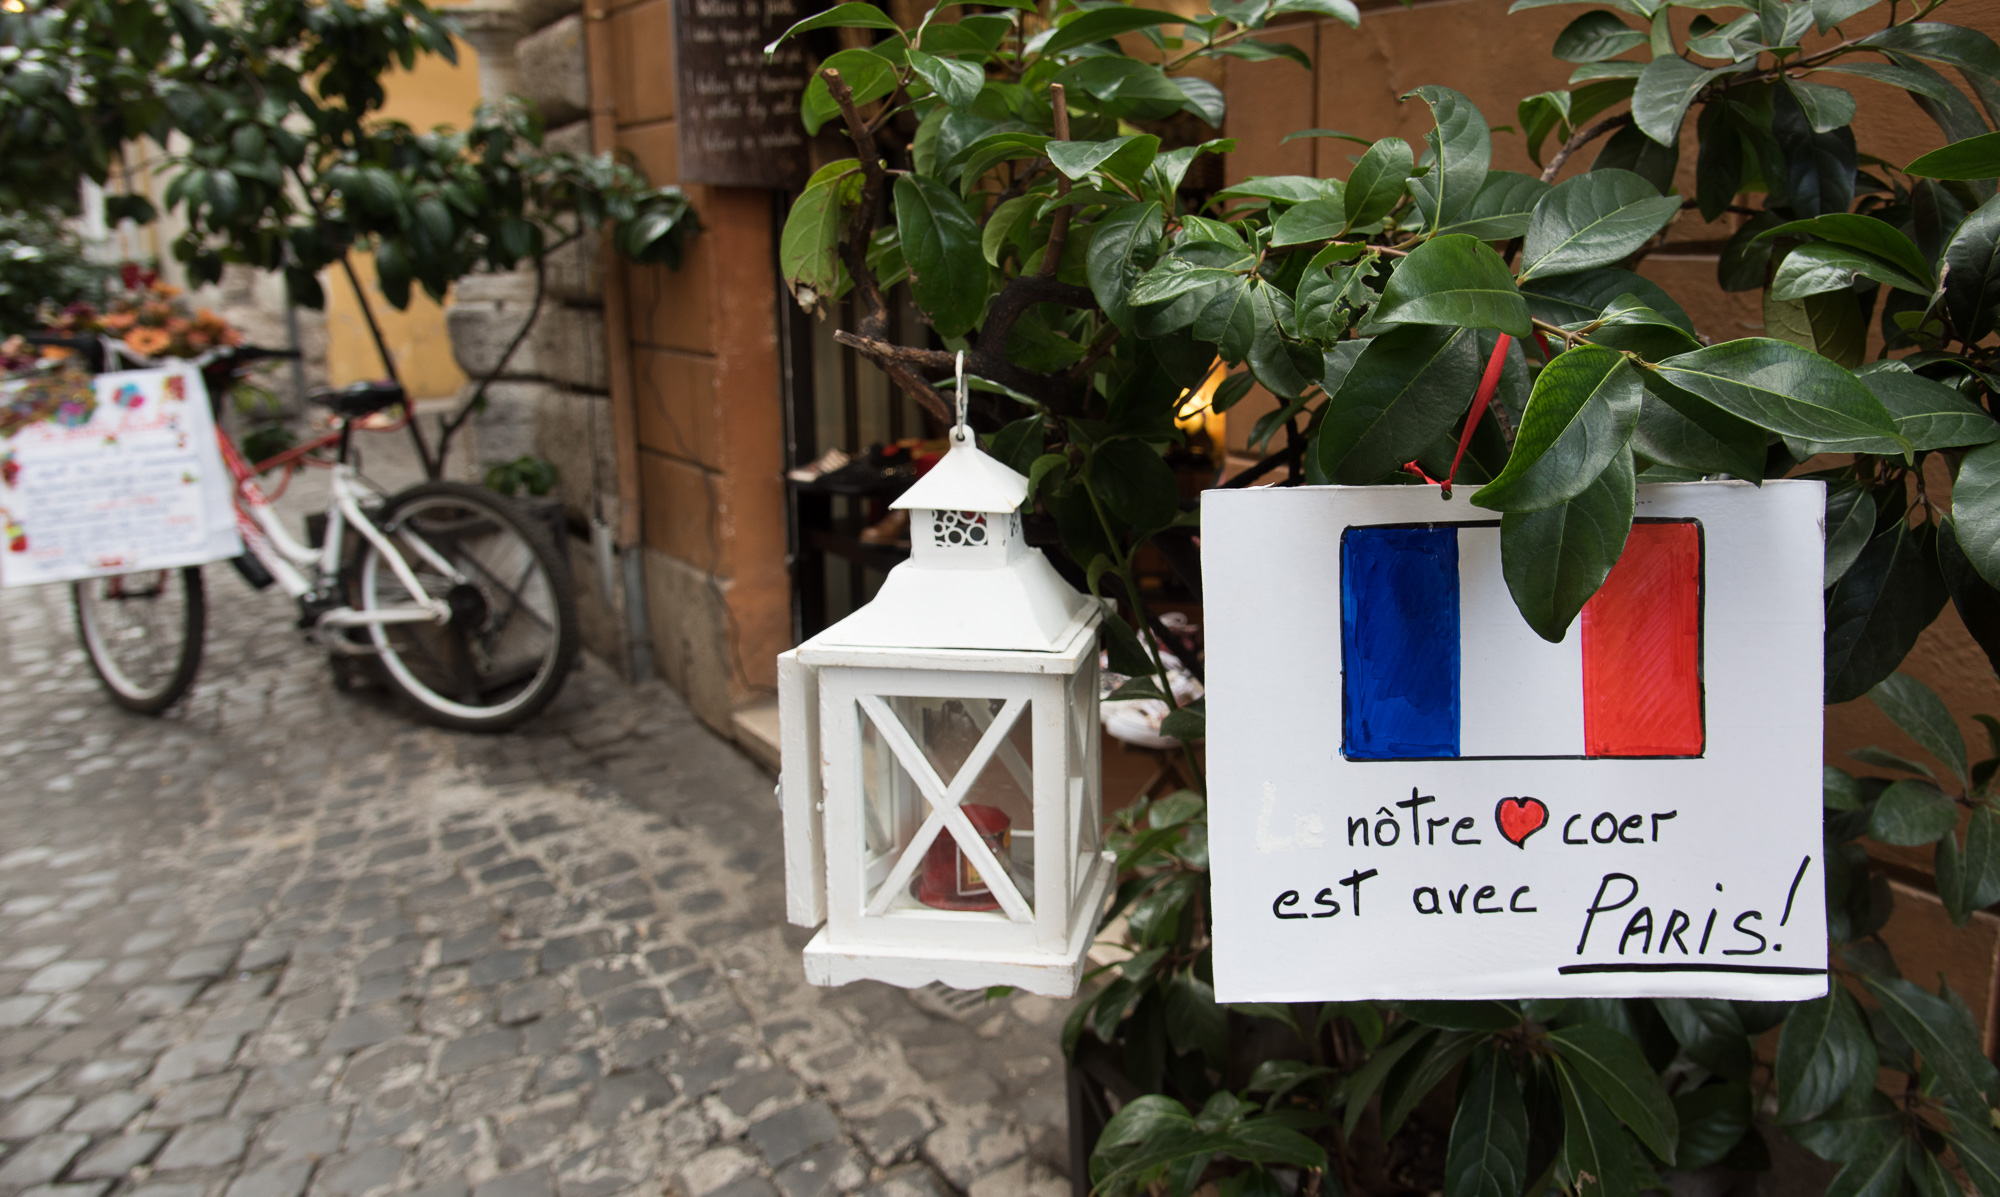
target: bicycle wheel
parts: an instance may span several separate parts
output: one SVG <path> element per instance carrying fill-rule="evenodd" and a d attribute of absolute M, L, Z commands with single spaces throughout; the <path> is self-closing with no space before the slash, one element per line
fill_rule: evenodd
<path fill-rule="evenodd" d="M 435 724 L 467 730 L 500 732 L 534 716 L 556 696 L 575 660 L 579 642 L 575 598 L 567 566 L 543 532 L 520 517 L 505 500 L 477 486 L 433 481 L 394 495 L 384 507 L 377 521 L 430 597 L 442 598 L 452 611 L 448 622 L 374 624 L 367 629 L 385 678 Z M 407 606 L 411 598 L 380 549 L 365 540 L 349 589 L 356 608 L 365 612 Z"/>
<path fill-rule="evenodd" d="M 205 630 L 205 592 L 200 568 L 190 567 L 99 577 L 73 583 L 72 592 L 79 634 L 94 671 L 114 702 L 135 713 L 158 714 L 182 698 L 193 683 L 200 661 Z"/>

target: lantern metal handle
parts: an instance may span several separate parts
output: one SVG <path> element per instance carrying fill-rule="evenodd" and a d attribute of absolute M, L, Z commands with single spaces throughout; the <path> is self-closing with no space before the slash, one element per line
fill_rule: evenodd
<path fill-rule="evenodd" d="M 961 350 L 956 353 L 955 372 L 956 423 L 952 433 L 953 441 L 963 443 L 969 439 L 970 431 L 967 421 L 967 410 L 968 402 L 965 367 L 966 353 Z"/>

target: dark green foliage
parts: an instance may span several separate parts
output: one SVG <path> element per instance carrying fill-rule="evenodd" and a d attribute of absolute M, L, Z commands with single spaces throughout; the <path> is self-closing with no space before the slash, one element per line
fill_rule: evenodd
<path fill-rule="evenodd" d="M 1554 52 L 1579 66 L 1572 87 L 1526 98 L 1512 115 L 1546 178 L 1491 170 L 1496 128 L 1457 90 L 1425 85 L 1405 97 L 1429 115 L 1421 141 L 1306 130 L 1359 143 L 1347 180 L 1259 176 L 1199 194 L 1181 186 L 1196 158 L 1231 148 L 1168 129 L 1167 113 L 1219 122 L 1223 98 L 1187 68 L 1201 58 L 1297 59 L 1258 34 L 1283 11 L 1353 17 L 1344 0 L 1216 0 L 1170 37 L 1164 10 L 1058 0 L 990 42 L 887 27 L 874 6 L 843 6 L 811 21 L 881 31 L 873 48 L 845 50 L 864 97 L 837 128 L 888 120 L 904 131 L 825 169 L 794 206 L 782 256 L 796 296 L 813 309 L 849 288 L 864 322 L 887 311 L 878 279 L 849 277 L 853 214 L 895 211 L 868 234 L 917 270 L 914 298 L 974 374 L 1005 388 L 972 401 L 1093 590 L 1122 604 L 1104 639 L 1128 697 L 1166 695 L 1134 556 L 1156 537 L 1189 538 L 1199 521 L 1169 463 L 1182 436 L 1170 419 L 1219 358 L 1218 411 L 1260 385 L 1278 401 L 1249 429 L 1258 478 L 1279 483 L 1414 484 L 1449 472 L 1463 432 L 1467 450 L 1455 481 L 1501 517 L 1503 570 L 1517 607 L 1540 636 L 1560 641 L 1621 555 L 1643 484 L 1721 474 L 1756 483 L 1791 475 L 1827 482 L 1825 689 L 1830 703 L 1870 696 L 1914 742 L 1855 754 L 1899 782 L 1827 771 L 1825 901 L 1840 979 L 1823 999 L 1793 1005 L 1682 999 L 1213 1005 L 1205 801 L 1193 790 L 1121 811 L 1111 832 L 1129 959 L 1097 975 L 1064 1028 L 1065 1050 L 1123 1068 L 1145 1096 L 1125 1104 L 1099 1141 L 1090 1176 L 1101 1193 L 1394 1192 L 1380 1142 L 1417 1124 L 1443 1151 L 1445 1197 L 1657 1192 L 1666 1169 L 1769 1168 L 1772 1154 L 1753 1116 L 1774 1108 L 1785 1134 L 1843 1167 L 1839 1193 L 1944 1195 L 1958 1174 L 2000 1197 L 2000 1139 L 1984 1117 L 1996 1080 L 1957 996 L 1903 980 L 1879 939 L 1895 898 L 1860 839 L 1934 851 L 1941 897 L 1955 920 L 2000 900 L 1999 752 L 1967 751 L 1953 711 L 1896 668 L 1949 600 L 2000 660 L 2000 350 L 1983 342 L 2000 321 L 2000 165 L 1983 107 L 2000 104 L 2000 51 L 1984 35 L 1869 0 L 1770 0 L 1734 8 L 1618 0 L 1570 21 Z M 1725 289 L 1760 292 L 1768 335 L 1709 344 L 1670 294 L 1633 269 L 1676 223 L 1740 216 L 1718 268 Z M 1904 89 L 1960 146 L 1900 170 L 1854 139 L 1855 77 Z M 926 402 L 952 351 L 877 343 L 861 349 Z M 1468 405 L 1503 334 L 1494 412 L 1467 433 Z M 1201 702 L 1176 705 L 1163 730 L 1191 744 L 1206 732 Z M 1688 123 L 1695 130 L 1695 195 L 1671 192 Z M 835 128 L 836 97 L 819 82 L 807 116 Z M 1893 1104 L 1875 1091 L 1878 1065 L 1909 1074 Z M 1901 360 L 1863 363 L 1877 325 Z M 1917 479 L 1953 473 L 1949 505 Z M 1055 136 L 1058 82 L 1070 139 Z"/>

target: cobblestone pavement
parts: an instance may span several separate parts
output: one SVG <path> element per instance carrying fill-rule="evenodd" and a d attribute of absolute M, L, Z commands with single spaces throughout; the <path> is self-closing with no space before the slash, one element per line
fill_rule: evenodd
<path fill-rule="evenodd" d="M 193 697 L 161 720 L 127 715 L 102 698 L 76 644 L 64 591 L 0 592 L 0 1193 L 54 1197 L 365 1197 L 392 1192 L 438 1197 L 767 1197 L 862 1192 L 892 1197 L 1067 1194 L 1059 1003 L 1023 996 L 990 1004 L 869 984 L 828 991 L 805 986 L 797 953 L 806 935 L 783 925 L 778 817 L 769 777 L 703 728 L 663 686 L 627 687 L 590 661 L 536 727 L 505 737 L 474 737 L 422 727 L 379 692 L 337 692 L 325 662 L 297 639 L 283 595 L 251 592 L 226 565 L 207 569 L 211 608 L 207 656 Z"/>

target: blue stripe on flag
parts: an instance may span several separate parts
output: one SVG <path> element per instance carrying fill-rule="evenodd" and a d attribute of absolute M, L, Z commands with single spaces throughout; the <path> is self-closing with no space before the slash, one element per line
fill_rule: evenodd
<path fill-rule="evenodd" d="M 1351 527 L 1343 531 L 1341 549 L 1343 684 L 1343 754 L 1350 759 L 1454 758 L 1459 754 L 1460 688 L 1459 568 L 1456 528 L 1446 527 Z"/>

